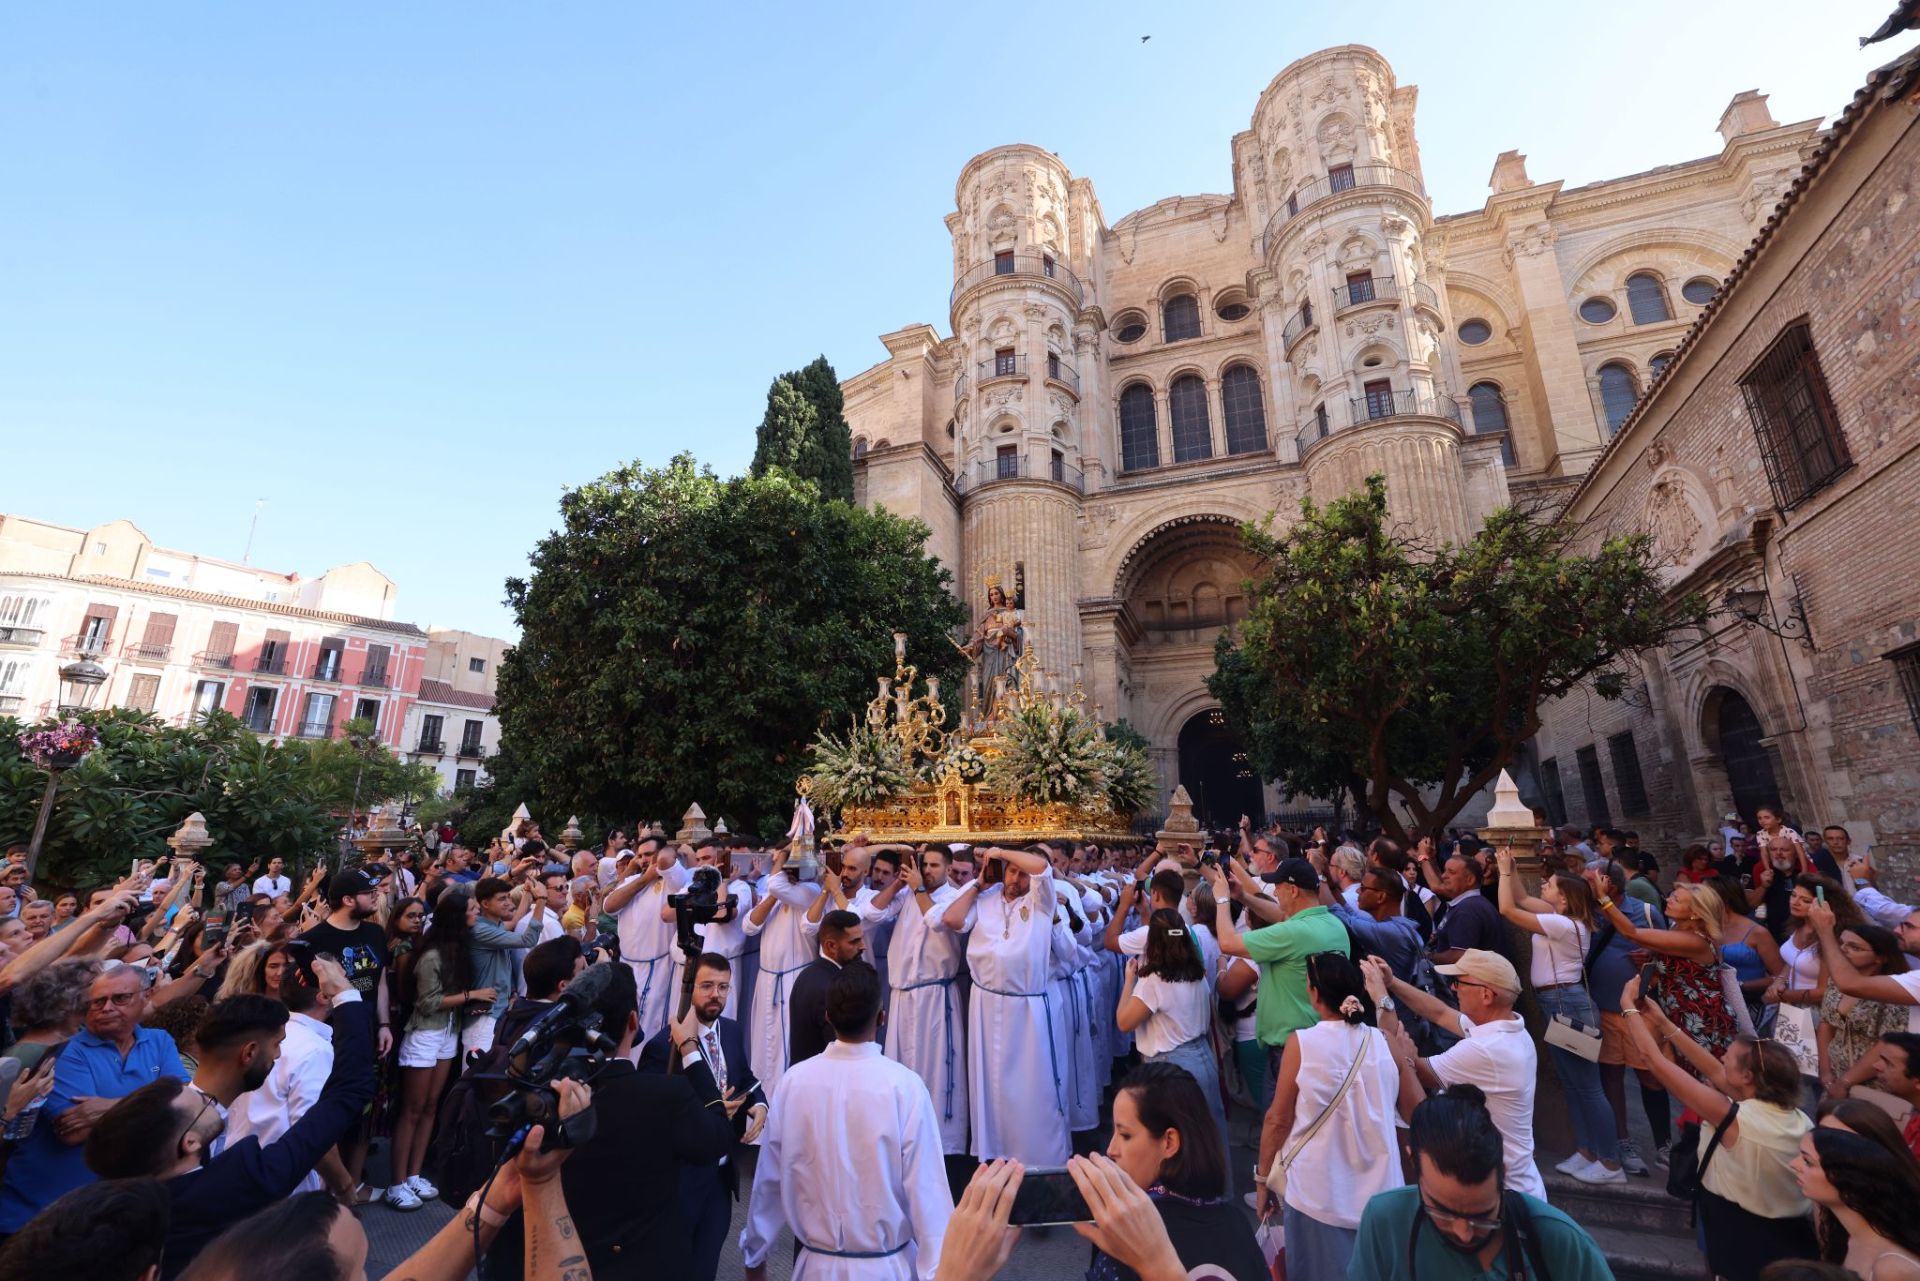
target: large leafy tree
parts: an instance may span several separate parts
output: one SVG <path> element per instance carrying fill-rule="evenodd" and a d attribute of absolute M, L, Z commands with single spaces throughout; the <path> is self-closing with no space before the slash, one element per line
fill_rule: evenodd
<path fill-rule="evenodd" d="M 802 369 L 775 377 L 769 389 L 765 414 L 758 428 L 752 475 L 761 476 L 779 467 L 815 483 L 824 498 L 851 501 L 853 495 L 852 444 L 839 382 L 830 364 L 823 355 Z"/>
<path fill-rule="evenodd" d="M 1219 641 L 1210 685 L 1264 777 L 1279 780 L 1290 793 L 1329 797 L 1349 793 L 1392 836 L 1440 830 L 1492 781 L 1539 728 L 1541 705 L 1586 683 L 1603 698 L 1619 697 L 1623 687 L 1622 660 L 1701 620 L 1700 599 L 1667 592 L 1645 536 L 1597 537 L 1553 515 L 1507 508 L 1494 512 L 1465 545 L 1429 546 L 1389 521 L 1385 481 L 1374 475 L 1363 490 L 1320 507 L 1304 501 L 1300 521 L 1278 537 L 1262 527 L 1244 531 L 1248 545 L 1262 561 L 1247 620 Z"/>
<path fill-rule="evenodd" d="M 185 726 L 172 726 L 144 713 L 115 709 L 82 716 L 97 730 L 102 744 L 60 778 L 40 863 L 40 880 L 50 886 L 93 886 L 123 874 L 134 857 L 159 857 L 167 852 L 166 839 L 191 812 L 201 812 L 214 843 L 206 858 L 248 862 L 280 856 L 297 865 L 329 853 L 353 792 L 339 755 L 355 750 L 346 744 L 264 743 L 234 718 L 218 711 Z M 0 845 L 29 839 L 48 777 L 22 756 L 16 739 L 25 726 L 0 718 Z M 363 760 L 362 808 L 403 795 L 403 787 L 424 781 L 376 743 L 371 762 Z"/>
<path fill-rule="evenodd" d="M 562 497 L 563 528 L 537 545 L 531 578 L 508 580 L 507 594 L 523 637 L 502 663 L 498 690 L 504 752 L 517 777 L 502 780 L 474 808 L 491 818 L 511 786 L 545 820 L 578 814 L 583 822 L 677 817 L 691 801 L 738 824 L 784 824 L 806 744 L 822 726 L 838 730 L 875 694 L 874 677 L 893 673 L 893 631 L 908 633 L 910 657 L 957 692 L 961 662 L 949 638 L 962 619 L 947 573 L 924 551 L 925 525 L 823 498 L 815 485 L 780 468 L 725 481 L 684 454 L 662 469 L 625 466 Z"/>

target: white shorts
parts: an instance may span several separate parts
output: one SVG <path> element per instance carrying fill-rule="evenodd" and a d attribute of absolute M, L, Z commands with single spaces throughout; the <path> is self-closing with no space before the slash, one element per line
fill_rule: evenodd
<path fill-rule="evenodd" d="M 469 1020 L 462 1029 L 459 1038 L 460 1049 L 463 1055 L 476 1051 L 485 1051 L 492 1048 L 495 1036 L 496 1020 L 493 1016 L 479 1016 Z"/>
<path fill-rule="evenodd" d="M 403 1035 L 399 1050 L 398 1063 L 402 1068 L 430 1068 L 455 1056 L 458 1048 L 456 1034 L 450 1026 L 441 1030 L 420 1030 L 408 1031 Z"/>

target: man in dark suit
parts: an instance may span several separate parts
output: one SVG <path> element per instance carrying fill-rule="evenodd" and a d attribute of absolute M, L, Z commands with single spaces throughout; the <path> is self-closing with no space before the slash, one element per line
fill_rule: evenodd
<path fill-rule="evenodd" d="M 697 1020 L 693 1034 L 719 1085 L 737 1139 L 742 1143 L 753 1143 L 764 1126 L 768 1109 L 766 1098 L 752 1071 L 744 1036 L 735 1020 L 722 1017 L 731 986 L 731 967 L 727 957 L 706 952 L 697 958 L 690 1013 Z M 714 1167 L 687 1167 L 682 1174 L 682 1202 L 692 1235 L 693 1267 L 690 1278 L 714 1277 L 740 1186 L 739 1165 L 731 1155 Z M 653 1037 L 642 1050 L 638 1066 L 643 1073 L 665 1073 L 670 1069 L 672 1030 Z"/>
<path fill-rule="evenodd" d="M 818 935 L 819 957 L 798 975 L 788 999 L 789 1031 L 788 1068 L 820 1053 L 836 1039 L 825 1018 L 826 993 L 833 979 L 846 964 L 863 959 L 864 935 L 860 918 L 851 911 L 834 910 L 822 916 Z"/>
<path fill-rule="evenodd" d="M 594 1136 L 572 1153 L 561 1172 L 563 1187 L 594 1278 L 641 1281 L 693 1275 L 692 1240 L 679 1195 L 684 1168 L 713 1166 L 727 1155 L 735 1134 L 713 1074 L 702 1053 L 692 1012 L 669 1025 L 682 1049 L 683 1070 L 671 1076 L 637 1071 L 627 1060 L 638 1032 L 637 989 L 630 966 L 614 963 L 606 992 L 596 1004 L 605 1033 L 618 1039 L 617 1054 L 593 1081 Z M 488 1255 L 487 1275 L 497 1281 L 517 1281 L 524 1276 L 523 1231 L 517 1216 L 502 1228 Z"/>

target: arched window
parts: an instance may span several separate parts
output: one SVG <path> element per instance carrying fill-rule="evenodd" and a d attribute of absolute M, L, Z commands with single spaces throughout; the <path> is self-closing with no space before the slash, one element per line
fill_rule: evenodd
<path fill-rule="evenodd" d="M 1472 411 L 1474 432 L 1480 433 L 1505 432 L 1509 427 L 1507 415 L 1501 390 L 1498 385 L 1490 382 L 1482 382 L 1473 385 L 1468 392 Z"/>
<path fill-rule="evenodd" d="M 1662 374 L 1673 358 L 1673 353 L 1669 351 L 1655 354 L 1649 360 L 1649 370 L 1651 377 L 1657 378 Z"/>
<path fill-rule="evenodd" d="M 1627 281 L 1627 298 L 1632 319 L 1634 324 L 1646 324 L 1667 321 L 1671 316 L 1662 284 L 1654 274 L 1642 272 L 1630 276 Z"/>
<path fill-rule="evenodd" d="M 1174 381 L 1169 388 L 1169 401 L 1174 463 L 1211 458 L 1210 424 L 1205 385 L 1198 376 L 1186 375 Z"/>
<path fill-rule="evenodd" d="M 1123 471 L 1134 471 L 1159 466 L 1156 414 L 1152 390 L 1144 384 L 1133 384 L 1121 393 L 1119 412 Z"/>
<path fill-rule="evenodd" d="M 1610 433 L 1617 431 L 1633 409 L 1638 397 L 1638 389 L 1632 372 L 1624 365 L 1612 363 L 1600 367 L 1598 374 L 1603 409 Z"/>
<path fill-rule="evenodd" d="M 1220 381 L 1227 449 L 1230 455 L 1263 452 L 1267 447 L 1267 441 L 1261 385 L 1257 372 L 1248 365 L 1236 365 L 1226 371 Z"/>
<path fill-rule="evenodd" d="M 868 451 L 869 447 L 869 443 L 865 437 L 859 437 L 854 440 L 853 454 L 854 458 L 858 459 L 864 457 Z"/>
<path fill-rule="evenodd" d="M 1173 342 L 1201 337 L 1200 312 L 1196 298 L 1189 294 L 1181 294 L 1163 303 L 1163 321 L 1164 341 Z"/>

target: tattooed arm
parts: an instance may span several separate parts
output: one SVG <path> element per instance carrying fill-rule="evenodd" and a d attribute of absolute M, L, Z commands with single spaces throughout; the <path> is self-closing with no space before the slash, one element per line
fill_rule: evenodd
<path fill-rule="evenodd" d="M 570 1217 L 556 1166 L 536 1182 L 523 1175 L 526 1281 L 591 1281 L 591 1272 L 582 1243 Z"/>

